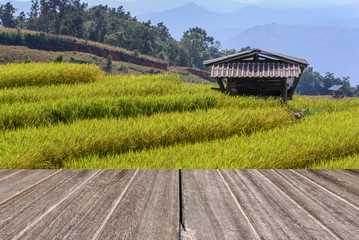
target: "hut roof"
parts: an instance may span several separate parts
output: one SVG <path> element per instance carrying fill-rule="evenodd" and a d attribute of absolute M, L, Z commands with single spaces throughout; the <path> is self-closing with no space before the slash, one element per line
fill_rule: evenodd
<path fill-rule="evenodd" d="M 301 69 L 298 64 L 280 63 L 272 63 L 268 62 L 258 63 L 254 63 L 248 62 L 250 63 L 232 63 L 224 64 L 226 63 L 217 64 L 213 64 L 211 72 L 211 77 L 216 78 L 276 78 L 282 78 L 299 77 L 301 73 Z"/>
<path fill-rule="evenodd" d="M 342 85 L 333 85 L 333 86 L 328 89 L 328 90 L 335 91 L 336 91 L 340 89 L 345 87 Z"/>
<path fill-rule="evenodd" d="M 225 63 L 233 62 L 234 61 L 252 57 L 256 56 L 257 58 L 259 57 L 263 57 L 267 59 L 278 60 L 280 60 L 284 62 L 293 64 L 297 64 L 304 67 L 308 66 L 309 64 L 306 60 L 298 58 L 288 56 L 281 54 L 265 51 L 264 51 L 260 49 L 250 49 L 252 50 L 245 51 L 238 53 L 218 58 L 204 61 L 203 63 L 205 66 L 209 66 L 214 64 Z"/>

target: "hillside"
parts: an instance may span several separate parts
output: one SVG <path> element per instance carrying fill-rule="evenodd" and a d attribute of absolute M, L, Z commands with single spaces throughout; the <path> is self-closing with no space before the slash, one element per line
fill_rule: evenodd
<path fill-rule="evenodd" d="M 0 45 L 0 63 L 6 64 L 7 63 L 21 63 L 23 60 L 25 54 L 27 54 L 33 62 L 46 62 L 50 63 L 60 54 L 64 56 L 64 62 L 71 62 L 71 57 L 75 63 L 76 62 L 81 63 L 96 64 L 103 67 L 106 63 L 106 58 L 97 56 L 93 54 L 71 51 L 48 51 L 33 49 L 28 48 L 24 46 L 18 46 Z M 132 74 L 136 75 L 143 74 L 164 73 L 168 71 L 159 69 L 148 67 L 126 62 L 118 61 L 113 61 L 113 74 Z"/>
<path fill-rule="evenodd" d="M 165 75 L 118 76 L 106 75 L 95 65 L 63 63 L 29 63 L 0 65 L 0 157 L 0 169 L 17 168 L 123 168 L 159 168 L 174 169 L 197 168 L 358 168 L 359 131 L 358 112 L 359 100 L 350 98 L 334 101 L 327 99 L 315 99 L 298 96 L 284 106 L 279 99 L 265 99 L 250 97 L 233 97 L 211 90 L 209 85 L 184 83 L 178 75 L 169 74 Z"/>
<path fill-rule="evenodd" d="M 170 72 L 175 72 L 182 76 L 183 80 L 189 82 L 208 83 L 209 76 L 206 72 L 189 68 L 168 68 L 165 62 L 154 57 L 141 54 L 136 54 L 132 51 L 125 49 L 101 43 L 81 39 L 68 36 L 59 36 L 51 34 L 45 34 L 34 31 L 22 30 L 23 40 L 19 40 L 15 29 L 4 28 L 0 28 L 0 64 L 16 62 L 22 62 L 25 54 L 27 54 L 33 62 L 52 62 L 54 58 L 60 54 L 64 56 L 64 62 L 85 63 L 92 63 L 100 66 L 104 66 L 106 62 L 106 58 L 111 54 L 113 61 L 113 69 L 112 74 L 156 74 Z M 26 45 L 24 46 L 16 46 L 18 45 Z"/>

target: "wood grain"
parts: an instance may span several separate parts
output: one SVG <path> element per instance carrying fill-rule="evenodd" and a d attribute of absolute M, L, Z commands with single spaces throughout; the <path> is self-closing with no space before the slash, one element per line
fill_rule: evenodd
<path fill-rule="evenodd" d="M 7 177 L 12 175 L 15 174 L 19 173 L 20 172 L 24 170 L 1 170 L 0 168 L 0 182 L 3 178 L 7 178 Z"/>
<path fill-rule="evenodd" d="M 71 190 L 80 184 L 90 176 L 95 171 L 70 171 L 64 170 L 56 175 L 37 185 L 25 192 L 0 205 L 0 214 L 1 218 L 0 223 L 0 235 L 7 239 L 13 238 L 21 232 L 28 226 L 32 224 L 48 211 L 58 202 L 63 198 L 66 197 Z M 47 226 L 48 228 L 49 223 L 48 221 Z M 52 170 L 47 172 L 53 172 Z"/>
<path fill-rule="evenodd" d="M 252 223 L 248 221 L 246 216 L 237 205 L 235 201 L 226 187 L 225 184 L 216 170 L 183 170 L 183 182 L 184 224 L 187 231 L 189 231 L 196 240 L 201 239 L 258 239 L 256 231 L 252 228 Z"/>
<path fill-rule="evenodd" d="M 25 171 L 19 170 L 20 172 L 2 180 L 0 183 L 0 202 L 1 202 L 35 184 L 50 175 L 54 173 L 56 170 L 24 170 Z"/>
<path fill-rule="evenodd" d="M 332 170 L 328 171 L 318 170 L 296 170 L 294 171 L 310 179 L 315 185 L 315 183 L 321 186 L 336 195 L 357 206 L 359 206 L 359 175 L 355 176 L 351 175 L 351 172 L 346 170 Z"/>
<path fill-rule="evenodd" d="M 76 191 L 66 191 L 68 195 L 64 195 L 61 199 L 65 199 L 61 203 L 56 205 L 56 207 L 39 221 L 21 237 L 23 239 L 32 239 L 36 238 L 45 239 L 89 239 L 93 236 L 115 200 L 122 191 L 135 171 L 133 170 L 129 171 L 121 170 L 117 171 L 111 170 L 105 170 L 100 172 L 88 181 Z M 84 180 L 89 179 L 88 175 Z M 73 185 L 72 189 L 76 188 Z"/>
<path fill-rule="evenodd" d="M 179 229 L 179 193 L 178 170 L 141 170 L 132 185 L 115 210 L 107 222 L 98 238 L 99 239 L 178 239 L 180 234 Z"/>
<path fill-rule="evenodd" d="M 182 170 L 106 170 L 0 170 L 0 239 L 191 239 L 355 239 L 359 234 L 359 170 Z"/>
<path fill-rule="evenodd" d="M 322 188 L 319 187 L 314 183 L 295 174 L 291 171 L 277 170 L 273 170 L 269 171 L 260 171 L 264 176 L 304 209 L 319 222 L 323 225 L 339 239 L 356 239 L 359 235 L 359 208 L 348 203 L 330 193 Z"/>

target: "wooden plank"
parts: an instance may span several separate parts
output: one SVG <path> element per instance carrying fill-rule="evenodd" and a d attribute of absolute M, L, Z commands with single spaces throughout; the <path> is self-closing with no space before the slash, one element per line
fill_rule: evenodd
<path fill-rule="evenodd" d="M 15 196 L 7 201 L 0 204 L 0 235 L 7 239 L 13 238 L 27 228 L 37 221 L 63 198 L 67 196 L 71 191 L 71 190 L 79 185 L 91 176 L 96 171 L 77 171 L 63 170 L 57 174 L 38 184 L 24 192 Z M 46 228 L 48 227 L 51 221 L 46 223 Z M 47 170 L 48 173 L 52 173 L 55 171 Z M 76 210 L 71 213 L 76 215 Z M 30 172 L 39 172 L 34 170 Z"/>
<path fill-rule="evenodd" d="M 9 177 L 10 176 L 20 173 L 21 171 L 25 171 L 23 170 L 1 170 L 0 168 L 0 181 L 2 181 L 4 179 Z"/>
<path fill-rule="evenodd" d="M 19 172 L 1 180 L 0 185 L 0 203 L 5 200 L 25 190 L 35 184 L 41 181 L 52 174 L 56 172 L 57 170 L 17 170 Z"/>
<path fill-rule="evenodd" d="M 260 171 L 267 179 L 304 209 L 338 238 L 341 239 L 356 239 L 359 235 L 359 207 L 348 202 L 339 197 L 336 196 L 309 180 L 305 179 L 297 174 L 293 174 L 293 171 L 276 170 L 278 171 L 271 170 L 273 171 Z"/>
<path fill-rule="evenodd" d="M 22 238 L 29 239 L 63 239 L 67 238 L 74 239 L 91 239 L 94 235 L 99 227 L 116 201 L 126 189 L 126 186 L 130 185 L 130 181 L 135 175 L 135 170 L 103 170 L 96 171 L 79 184 L 74 184 L 69 191 L 64 192 L 68 194 L 63 196 L 49 209 L 52 211 L 47 211 L 42 218 L 38 218 L 31 228 L 29 228 L 23 233 Z M 54 203 L 46 205 L 50 206 Z"/>
<path fill-rule="evenodd" d="M 98 235 L 98 239 L 178 239 L 180 235 L 179 212 L 179 177 L 178 170 L 141 170 L 126 194 L 120 202 L 107 221 L 103 223 L 103 227 Z"/>
<path fill-rule="evenodd" d="M 300 174 L 326 189 L 334 194 L 339 196 L 359 207 L 359 175 L 351 175 L 351 173 L 346 170 L 307 170 L 300 169 L 294 171 Z"/>
<path fill-rule="evenodd" d="M 335 239 L 335 236 L 320 223 L 297 204 L 289 199 L 285 194 L 275 187 L 269 182 L 256 170 L 220 170 L 243 209 L 254 224 L 257 232 L 262 238 L 271 239 L 305 239 L 309 238 L 316 239 Z"/>
<path fill-rule="evenodd" d="M 337 171 L 341 171 L 341 173 L 346 175 L 349 176 L 350 176 L 356 180 L 359 178 L 359 169 L 347 169 L 343 170 L 345 169 L 341 170 L 341 169 L 339 170 L 335 170 Z"/>
<path fill-rule="evenodd" d="M 177 170 L 21 170 L 1 172 L 3 177 L 0 181 L 0 196 L 7 195 L 0 203 L 0 238 L 9 239 L 17 238 L 32 239 L 185 239 L 344 239 L 355 239 L 359 234 L 359 170 L 353 170 L 183 170 L 181 182 Z M 12 185 L 17 190 L 13 190 L 6 185 Z M 180 196 L 180 181 L 182 185 Z"/>
<path fill-rule="evenodd" d="M 216 170 L 183 170 L 183 216 L 185 229 L 195 240 L 204 239 L 259 239 L 257 234 L 247 217 L 233 197 L 220 176 Z"/>

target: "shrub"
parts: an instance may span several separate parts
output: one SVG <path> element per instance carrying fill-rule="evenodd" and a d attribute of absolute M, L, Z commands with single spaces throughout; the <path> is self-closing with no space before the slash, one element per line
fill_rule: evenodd
<path fill-rule="evenodd" d="M 64 55 L 60 54 L 58 55 L 57 55 L 55 59 L 52 61 L 55 63 L 59 63 L 63 62 L 63 56 Z"/>
<path fill-rule="evenodd" d="M 118 69 L 118 71 L 126 73 L 128 72 L 128 67 L 125 65 L 121 65 Z"/>
<path fill-rule="evenodd" d="M 25 54 L 23 58 L 23 63 L 31 63 L 32 61 L 29 56 L 28 54 Z"/>
<path fill-rule="evenodd" d="M 137 50 L 134 50 L 132 55 L 136 57 L 138 57 L 140 54 L 139 50 L 135 49 Z"/>

